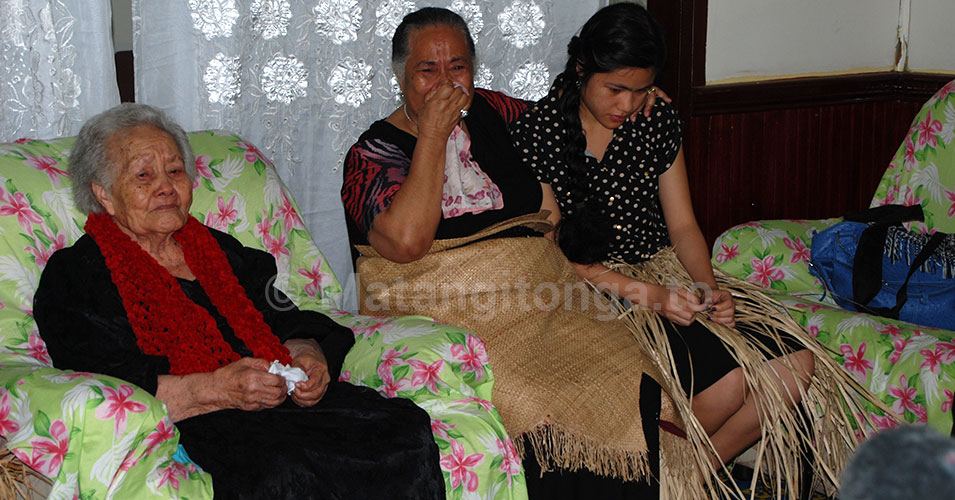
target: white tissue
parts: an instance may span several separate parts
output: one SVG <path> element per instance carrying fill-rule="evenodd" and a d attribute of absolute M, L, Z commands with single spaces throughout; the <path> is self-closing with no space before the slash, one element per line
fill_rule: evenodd
<path fill-rule="evenodd" d="M 277 374 L 283 376 L 285 379 L 287 390 L 287 394 L 291 394 L 294 391 L 296 382 L 307 381 L 308 377 L 303 370 L 297 367 L 290 367 L 276 360 L 271 363 L 268 373 Z"/>

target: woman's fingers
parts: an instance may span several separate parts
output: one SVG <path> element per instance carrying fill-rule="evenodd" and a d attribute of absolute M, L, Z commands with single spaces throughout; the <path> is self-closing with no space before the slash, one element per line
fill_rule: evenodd
<path fill-rule="evenodd" d="M 671 98 L 660 88 L 653 85 L 648 91 L 648 97 L 642 112 L 645 117 L 649 117 L 652 109 L 657 99 L 661 99 L 668 103 L 672 102 Z"/>
<path fill-rule="evenodd" d="M 259 404 L 265 407 L 274 407 L 283 402 L 287 395 L 284 377 L 266 372 L 257 371 L 246 374 L 249 378 L 249 391 L 247 400 L 249 404 Z"/>
<path fill-rule="evenodd" d="M 630 117 L 631 121 L 635 122 L 639 119 L 641 114 L 645 117 L 649 117 L 651 110 L 656 103 L 657 99 L 661 99 L 668 103 L 672 103 L 672 100 L 660 87 L 652 86 L 646 90 L 647 96 L 642 107 L 639 108 L 632 113 Z"/>
<path fill-rule="evenodd" d="M 717 310 L 710 314 L 710 318 L 714 321 L 731 327 L 735 326 L 735 310 L 727 308 L 722 310 Z"/>
<path fill-rule="evenodd" d="M 295 389 L 292 394 L 293 401 L 304 407 L 311 406 L 317 403 L 324 395 L 330 382 L 330 378 L 327 366 L 323 356 L 315 355 L 311 354 L 304 354 L 293 359 L 293 365 L 302 369 L 308 377 L 307 381 L 297 383 Z"/>
<path fill-rule="evenodd" d="M 229 401 L 229 406 L 249 410 L 256 410 L 273 407 L 283 402 L 286 396 L 286 390 L 283 376 L 268 373 L 268 361 L 252 358 L 243 358 L 216 371 L 216 375 L 220 380 L 225 396 Z"/>
<path fill-rule="evenodd" d="M 735 303 L 730 293 L 724 290 L 718 290 L 713 291 L 712 298 L 712 303 L 710 307 L 709 317 L 713 320 L 728 326 L 735 326 Z"/>
<path fill-rule="evenodd" d="M 446 81 L 440 84 L 427 94 L 421 114 L 422 120 L 438 118 L 451 127 L 459 122 L 461 118 L 461 110 L 464 109 L 468 101 L 468 96 L 462 88 L 454 86 L 452 82 Z"/>
<path fill-rule="evenodd" d="M 662 305 L 665 317 L 678 324 L 685 326 L 690 324 L 694 321 L 696 313 L 704 310 L 706 306 L 702 304 L 697 296 L 688 290 L 676 288 L 670 290 L 666 297 L 665 303 Z"/>
<path fill-rule="evenodd" d="M 296 387 L 291 396 L 294 402 L 300 406 L 307 407 L 312 406 L 318 403 L 324 395 L 327 390 L 330 380 L 327 370 L 311 375 L 308 381 L 296 383 Z"/>
<path fill-rule="evenodd" d="M 675 290 L 674 294 L 678 302 L 682 308 L 687 309 L 695 313 L 706 309 L 707 305 L 703 303 L 697 295 L 685 289 L 680 288 Z"/>

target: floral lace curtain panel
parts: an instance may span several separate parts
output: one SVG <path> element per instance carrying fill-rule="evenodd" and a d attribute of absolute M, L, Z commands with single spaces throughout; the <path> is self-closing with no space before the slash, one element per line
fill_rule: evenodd
<path fill-rule="evenodd" d="M 47 139 L 76 134 L 86 119 L 120 102 L 116 81 L 110 23 L 110 4 L 108 0 L 0 0 L 0 142 L 9 142 L 22 138 L 38 138 Z"/>
<path fill-rule="evenodd" d="M 341 168 L 346 150 L 369 124 L 393 111 L 399 102 L 397 82 L 390 68 L 390 38 L 404 14 L 425 6 L 446 7 L 459 13 L 469 24 L 479 54 L 475 84 L 527 99 L 541 98 L 565 61 L 567 41 L 604 0 L 450 0 L 428 1 L 396 0 L 182 0 L 174 1 L 132 0 L 137 101 L 162 107 L 188 130 L 219 128 L 239 132 L 254 142 L 273 162 L 301 208 L 304 221 L 337 276 L 346 287 L 345 309 L 357 310 L 350 252 L 340 198 Z"/>

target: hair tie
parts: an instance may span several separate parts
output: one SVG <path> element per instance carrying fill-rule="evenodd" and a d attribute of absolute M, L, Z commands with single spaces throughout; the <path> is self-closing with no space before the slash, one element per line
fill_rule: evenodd
<path fill-rule="evenodd" d="M 577 53 L 581 43 L 581 39 L 575 35 L 571 39 L 567 46 L 568 54 L 573 56 Z"/>

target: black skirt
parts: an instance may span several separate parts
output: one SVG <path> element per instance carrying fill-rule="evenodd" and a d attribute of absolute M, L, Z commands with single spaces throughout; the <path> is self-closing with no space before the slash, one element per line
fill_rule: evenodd
<path fill-rule="evenodd" d="M 668 320 L 663 321 L 675 361 L 681 384 L 685 394 L 695 396 L 711 386 L 739 365 L 722 341 L 699 321 L 695 321 L 688 326 L 677 325 Z M 749 339 L 758 343 L 770 359 L 780 357 L 804 349 L 800 344 L 787 334 L 780 332 L 783 345 L 778 345 L 774 341 L 760 333 L 751 325 L 737 321 L 736 329 Z"/>
<path fill-rule="evenodd" d="M 259 411 L 224 410 L 198 416 L 177 423 L 181 436 L 181 443 L 193 461 L 212 475 L 215 499 L 445 499 L 445 485 L 439 465 L 439 453 L 431 432 L 429 415 L 408 400 L 384 398 L 371 389 L 340 382 L 331 383 L 323 399 L 315 407 L 301 408 L 290 400 L 275 408 Z"/>
<path fill-rule="evenodd" d="M 695 321 L 687 326 L 677 325 L 664 318 L 662 322 L 666 331 L 669 343 L 676 365 L 684 393 L 693 397 L 708 388 L 731 371 L 739 366 L 720 339 L 699 322 Z"/>

